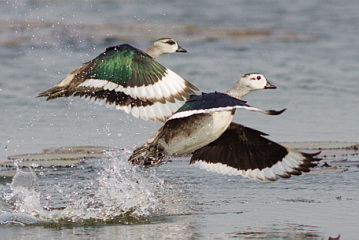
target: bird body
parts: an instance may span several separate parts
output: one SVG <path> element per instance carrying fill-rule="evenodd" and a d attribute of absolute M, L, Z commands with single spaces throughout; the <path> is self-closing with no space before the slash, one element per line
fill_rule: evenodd
<path fill-rule="evenodd" d="M 172 156 L 179 156 L 190 153 L 206 145 L 215 140 L 227 129 L 233 118 L 233 111 L 221 111 L 210 114 L 204 114 L 196 115 L 186 118 L 184 122 L 180 119 L 168 121 L 164 128 L 162 130 L 162 134 L 159 134 L 156 140 L 158 139 L 157 144 L 166 151 L 166 154 Z"/>

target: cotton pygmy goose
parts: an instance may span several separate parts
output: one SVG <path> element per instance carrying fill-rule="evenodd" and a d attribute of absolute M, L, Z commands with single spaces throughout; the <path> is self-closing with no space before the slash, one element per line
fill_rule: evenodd
<path fill-rule="evenodd" d="M 130 113 L 135 117 L 139 117 L 145 120 L 160 121 L 164 121 L 174 113 L 190 96 L 194 94 L 199 89 L 172 71 L 154 60 L 162 54 L 178 52 L 186 52 L 173 38 L 161 38 L 156 41 L 150 46 L 146 50 L 142 51 L 128 44 L 124 44 L 107 48 L 105 52 L 102 53 L 94 59 L 84 64 L 79 68 L 68 74 L 67 77 L 46 91 L 39 94 L 38 97 L 47 97 L 47 100 L 63 97 L 77 96 L 97 100 L 104 101 L 108 104 L 114 104 L 118 108 Z"/>
<path fill-rule="evenodd" d="M 253 179 L 266 180 L 275 180 L 279 177 L 288 177 L 310 171 L 309 168 L 315 166 L 315 161 L 319 160 L 312 154 L 303 153 L 293 149 L 287 148 L 264 137 L 262 132 L 232 122 L 236 109 L 244 109 L 272 115 L 281 114 L 285 109 L 278 111 L 271 110 L 265 111 L 253 107 L 240 99 L 245 95 L 256 90 L 277 88 L 270 84 L 262 74 L 251 73 L 243 75 L 227 93 L 213 92 L 191 97 L 174 115 L 170 117 L 160 129 L 145 143 L 133 152 L 129 159 L 132 163 L 147 166 L 154 166 L 162 163 L 165 156 L 178 156 L 186 154 L 192 154 L 190 162 L 210 171 L 231 174 L 239 174 Z"/>

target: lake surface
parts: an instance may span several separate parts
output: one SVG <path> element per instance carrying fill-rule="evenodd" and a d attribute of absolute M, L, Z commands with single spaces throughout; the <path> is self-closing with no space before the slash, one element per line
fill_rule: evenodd
<path fill-rule="evenodd" d="M 91 103 L 78 98 L 49 100 L 36 98 L 37 94 L 49 88 L 59 81 L 69 72 L 101 53 L 106 47 L 127 42 L 143 50 L 156 38 L 173 36 L 188 53 L 178 53 L 160 57 L 158 61 L 181 75 L 204 91 L 226 91 L 245 72 L 262 72 L 278 89 L 253 93 L 246 98 L 250 105 L 264 109 L 288 109 L 281 116 L 270 116 L 244 111 L 237 111 L 235 121 L 270 134 L 271 140 L 292 142 L 313 141 L 359 141 L 358 75 L 359 59 L 359 4 L 353 0 L 335 1 L 317 0 L 308 2 L 292 1 L 167 1 L 17 1 L 3 2 L 0 12 L 0 161 L 14 154 L 41 152 L 43 148 L 69 146 L 107 146 L 126 150 L 111 153 L 103 160 L 95 159 L 68 169 L 37 170 L 35 174 L 24 174 L 24 181 L 7 179 L 1 181 L 0 218 L 0 234 L 7 239 L 114 239 L 326 239 L 340 235 L 342 239 L 358 239 L 359 207 L 359 167 L 352 166 L 345 172 L 305 175 L 271 183 L 255 181 L 243 178 L 210 173 L 188 165 L 188 161 L 174 161 L 147 172 L 130 167 L 125 160 L 133 148 L 143 143 L 161 124 L 139 120 L 120 111 Z M 341 157 L 358 162 L 358 155 Z M 33 183 L 23 189 L 22 183 Z"/>

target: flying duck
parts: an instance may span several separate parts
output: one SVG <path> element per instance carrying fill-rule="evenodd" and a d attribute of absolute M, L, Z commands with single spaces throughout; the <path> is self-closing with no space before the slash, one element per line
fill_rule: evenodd
<path fill-rule="evenodd" d="M 252 107 L 240 98 L 253 91 L 263 89 L 276 89 L 262 74 L 253 73 L 243 75 L 227 93 L 214 92 L 193 96 L 176 112 L 165 123 L 147 142 L 133 152 L 128 160 L 134 164 L 138 164 L 146 167 L 161 164 L 165 156 L 179 156 L 192 153 L 190 163 L 211 171 L 234 175 L 235 174 L 264 181 L 268 180 L 273 181 L 280 177 L 284 178 L 310 171 L 309 167 L 314 167 L 319 159 L 314 157 L 319 153 L 312 154 L 300 152 L 294 149 L 287 148 L 264 137 L 265 133 L 232 122 L 236 109 L 244 109 L 271 115 L 281 114 L 285 109 L 278 111 L 273 110 L 265 111 Z"/>
<path fill-rule="evenodd" d="M 154 60 L 162 54 L 177 52 L 188 52 L 172 38 L 162 38 L 157 40 L 150 46 L 146 50 L 142 51 L 128 44 L 124 44 L 107 48 L 105 52 L 70 73 L 61 81 L 49 89 L 39 94 L 38 97 L 47 97 L 47 100 L 63 97 L 77 96 L 91 99 L 104 101 L 108 104 L 115 104 L 117 109 L 121 109 L 129 113 L 138 118 L 139 117 L 145 120 L 159 121 L 163 122 L 177 110 L 188 99 L 190 95 L 194 95 L 198 88 L 178 75 L 174 72 Z"/>

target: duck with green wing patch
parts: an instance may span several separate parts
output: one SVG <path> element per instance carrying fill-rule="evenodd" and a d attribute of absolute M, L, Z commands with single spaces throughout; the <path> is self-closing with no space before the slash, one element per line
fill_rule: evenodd
<path fill-rule="evenodd" d="M 186 52 L 173 38 L 161 38 L 153 43 L 148 49 L 142 51 L 128 44 L 124 44 L 108 48 L 96 58 L 84 64 L 79 68 L 68 74 L 67 77 L 48 90 L 43 92 L 38 95 L 40 97 L 47 97 L 47 100 L 63 97 L 77 96 L 97 100 L 104 101 L 108 104 L 114 104 L 118 108 L 130 113 L 135 117 L 139 117 L 145 120 L 160 121 L 164 121 L 169 117 L 192 95 L 194 95 L 197 88 L 174 72 L 153 60 L 163 54 L 177 52 Z"/>

